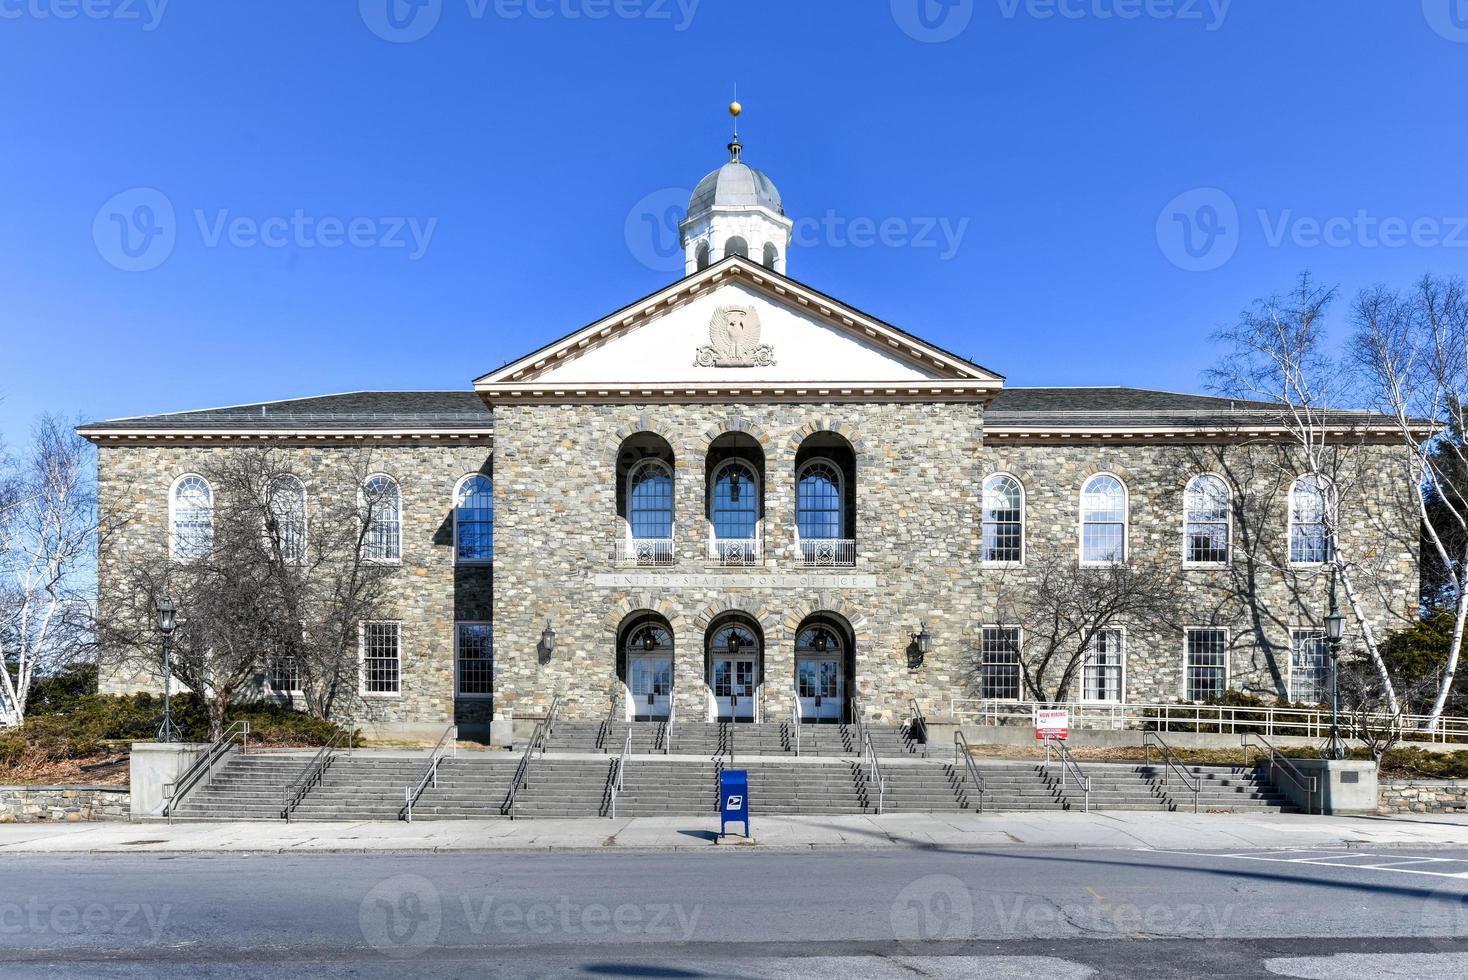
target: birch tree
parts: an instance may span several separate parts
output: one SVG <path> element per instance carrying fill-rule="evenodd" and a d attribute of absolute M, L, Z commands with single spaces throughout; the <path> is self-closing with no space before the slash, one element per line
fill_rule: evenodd
<path fill-rule="evenodd" d="M 1342 500 L 1354 497 L 1350 417 L 1338 407 L 1354 401 L 1353 376 L 1348 364 L 1333 356 L 1327 344 L 1326 317 L 1336 292 L 1319 286 L 1305 273 L 1290 294 L 1262 299 L 1242 313 L 1237 323 L 1219 332 L 1215 339 L 1225 345 L 1226 353 L 1208 374 L 1212 388 L 1224 395 L 1278 406 L 1275 423 L 1285 431 L 1287 443 L 1281 458 L 1296 469 L 1292 476 L 1310 477 L 1321 495 L 1328 554 L 1326 562 L 1337 576 L 1387 704 L 1393 712 L 1400 710 L 1393 683 L 1380 653 L 1378 631 L 1364 610 L 1357 576 L 1358 557 L 1348 553 L 1349 544 L 1339 532 Z"/>
<path fill-rule="evenodd" d="M 90 590 L 98 532 L 90 446 L 57 418 L 44 416 L 36 427 L 31 444 L 19 460 L 0 465 L 0 581 L 0 726 L 21 725 L 33 682 L 39 674 L 62 668 L 91 650 L 93 603 Z"/>
<path fill-rule="evenodd" d="M 1354 306 L 1352 354 L 1380 410 L 1395 420 L 1404 452 L 1420 485 L 1418 500 L 1423 548 L 1428 550 L 1441 580 L 1441 592 L 1426 599 L 1451 610 L 1454 617 L 1451 642 L 1428 718 L 1429 724 L 1442 714 L 1456 678 L 1468 612 L 1468 502 L 1465 498 L 1468 450 L 1463 438 L 1468 425 L 1468 297 L 1460 280 L 1441 280 L 1427 275 L 1406 294 L 1381 287 L 1360 294 Z"/>

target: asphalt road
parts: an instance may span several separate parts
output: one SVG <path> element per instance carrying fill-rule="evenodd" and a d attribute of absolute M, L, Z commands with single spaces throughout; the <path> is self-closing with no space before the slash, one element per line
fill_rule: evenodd
<path fill-rule="evenodd" d="M 0 977 L 391 977 L 941 977 L 1234 976 L 1460 978 L 1468 975 L 1468 851 L 1181 852 L 1012 848 L 987 851 L 909 851 L 440 855 L 202 856 L 84 855 L 53 857 L 7 855 L 0 866 Z"/>

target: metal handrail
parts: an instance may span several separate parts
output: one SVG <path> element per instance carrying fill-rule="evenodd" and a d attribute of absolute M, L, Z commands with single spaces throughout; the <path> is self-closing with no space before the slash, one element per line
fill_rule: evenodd
<path fill-rule="evenodd" d="M 670 695 L 669 702 L 669 715 L 664 728 L 664 754 L 669 755 L 671 751 L 671 742 L 676 715 L 676 698 Z"/>
<path fill-rule="evenodd" d="M 1193 792 L 1194 812 L 1199 812 L 1199 801 L 1201 786 L 1201 777 L 1194 777 L 1191 782 L 1182 760 L 1168 744 L 1155 732 L 1144 732 L 1143 743 L 1146 766 L 1151 767 L 1151 752 L 1154 742 L 1164 763 L 1163 778 L 1164 786 L 1167 782 L 1169 770 L 1175 773 L 1182 779 L 1184 786 Z"/>
<path fill-rule="evenodd" d="M 347 751 L 353 751 L 355 729 L 343 733 L 339 733 L 322 746 L 307 764 L 299 771 L 297 776 L 282 790 L 282 816 L 289 824 L 292 811 L 296 808 L 309 790 L 318 783 L 324 781 L 326 771 L 334 759 L 336 750 L 342 748 L 340 744 L 345 738 Z"/>
<path fill-rule="evenodd" d="M 1054 745 L 1062 764 L 1062 793 L 1066 784 L 1067 771 L 1084 791 L 1084 812 L 1089 813 L 1089 802 L 1091 791 L 1091 777 L 1084 774 L 1071 753 L 1064 743 L 1048 735 L 1044 740 L 1046 752 L 1046 767 L 1050 762 L 1050 748 Z"/>
<path fill-rule="evenodd" d="M 446 742 L 451 743 L 447 746 L 456 759 L 458 730 L 456 725 L 450 725 L 446 729 L 431 753 L 423 774 L 415 786 L 405 788 L 405 805 L 402 818 L 411 824 L 413 817 L 413 807 L 430 782 L 436 789 L 438 768 L 443 758 Z"/>
<path fill-rule="evenodd" d="M 1276 781 L 1276 766 L 1282 767 L 1286 775 L 1295 786 L 1307 794 L 1307 815 L 1312 812 L 1316 802 L 1318 782 L 1316 777 L 1306 776 L 1285 756 L 1274 746 L 1264 738 L 1256 733 L 1244 733 L 1241 738 L 1245 765 L 1248 765 L 1248 752 L 1251 738 L 1267 753 L 1269 761 L 1269 774 L 1271 782 Z"/>
<path fill-rule="evenodd" d="M 615 819 L 616 815 L 616 806 L 617 796 L 623 788 L 623 779 L 626 765 L 632 753 L 632 733 L 630 729 L 626 733 L 622 753 L 617 761 L 613 780 L 611 786 L 609 812 L 610 818 Z"/>
<path fill-rule="evenodd" d="M 955 763 L 961 756 L 964 761 L 967 775 L 974 782 L 979 798 L 978 812 L 982 814 L 985 788 L 983 779 L 971 754 L 968 743 L 961 730 L 956 729 L 954 733 L 955 753 Z"/>
<path fill-rule="evenodd" d="M 885 791 L 885 780 L 880 768 L 879 760 L 869 731 L 862 727 L 862 736 L 864 745 L 863 756 L 869 763 L 870 776 L 878 787 L 877 815 L 883 814 Z"/>
<path fill-rule="evenodd" d="M 543 744 L 546 731 L 545 721 L 537 723 L 530 740 L 520 759 L 513 777 L 507 800 L 501 811 L 507 813 L 513 821 L 514 815 L 520 789 L 527 783 L 530 766 L 534 751 Z"/>
<path fill-rule="evenodd" d="M 795 753 L 796 757 L 800 757 L 801 753 L 801 739 L 803 714 L 798 689 L 795 692 L 794 707 L 793 705 L 792 716 L 795 734 Z"/>
<path fill-rule="evenodd" d="M 915 726 L 922 731 L 923 758 L 929 757 L 926 719 L 916 698 L 910 698 L 909 703 L 912 713 L 912 720 L 909 726 L 909 732 L 913 731 Z"/>
<path fill-rule="evenodd" d="M 212 783 L 212 774 L 215 763 L 226 755 L 238 735 L 243 737 L 242 755 L 248 753 L 249 720 L 239 720 L 228 726 L 182 774 L 170 784 L 165 784 L 166 795 L 164 813 L 170 823 L 175 808 L 200 779 L 204 778 L 207 785 Z"/>

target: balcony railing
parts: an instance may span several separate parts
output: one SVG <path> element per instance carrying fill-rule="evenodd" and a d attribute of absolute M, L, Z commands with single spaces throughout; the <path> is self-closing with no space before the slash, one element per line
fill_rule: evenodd
<path fill-rule="evenodd" d="M 848 539 L 801 539 L 798 543 L 802 566 L 810 567 L 832 567 L 855 566 L 856 541 Z"/>
<path fill-rule="evenodd" d="M 762 562 L 762 548 L 760 539 L 717 539 L 709 541 L 709 559 L 727 566 L 755 565 Z"/>
<path fill-rule="evenodd" d="M 616 540 L 613 557 L 615 562 L 621 565 L 645 567 L 652 566 L 671 566 L 674 562 L 674 543 L 672 539 L 655 538 L 623 539 Z"/>

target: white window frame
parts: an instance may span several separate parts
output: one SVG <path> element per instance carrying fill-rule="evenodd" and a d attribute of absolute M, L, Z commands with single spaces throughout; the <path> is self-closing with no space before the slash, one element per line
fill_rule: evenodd
<path fill-rule="evenodd" d="M 493 699 L 494 677 L 494 634 L 492 622 L 480 620 L 455 621 L 454 638 L 454 690 L 456 700 L 475 701 L 488 701 Z M 463 627 L 487 627 L 490 632 L 490 681 L 491 691 L 487 693 L 466 693 L 462 690 L 460 678 L 460 646 Z"/>
<path fill-rule="evenodd" d="M 1324 662 L 1324 698 L 1317 703 L 1325 703 L 1330 697 L 1331 674 L 1336 668 L 1329 655 L 1329 647 L 1324 627 L 1301 626 L 1290 628 L 1288 687 L 1287 695 L 1290 702 L 1295 703 L 1299 701 L 1296 688 L 1296 641 L 1301 638 L 1320 639 L 1325 649 Z"/>
<path fill-rule="evenodd" d="M 212 553 L 215 511 L 215 493 L 211 483 L 203 476 L 195 472 L 189 472 L 180 475 L 169 484 L 168 499 L 167 549 L 170 560 L 185 563 L 202 559 L 205 555 L 180 556 L 178 552 L 179 537 L 177 531 L 177 494 L 180 486 L 187 480 L 196 479 L 202 483 L 208 492 L 209 498 L 208 504 L 210 537 L 210 547 L 208 551 Z"/>
<path fill-rule="evenodd" d="M 1027 538 L 1027 492 L 1024 482 L 1016 475 L 1007 471 L 1000 471 L 987 475 L 981 483 L 980 516 L 980 559 L 982 565 L 993 568 L 1021 568 L 1025 566 Z M 989 482 L 1006 478 L 1011 480 L 1019 487 L 1020 501 L 1020 520 L 1019 559 L 1015 561 L 998 560 L 992 561 L 987 559 L 983 552 L 983 529 L 986 522 L 987 507 L 986 498 Z"/>
<path fill-rule="evenodd" d="M 397 479 L 386 473 L 374 473 L 367 476 L 358 489 L 359 513 L 366 505 L 366 487 L 374 481 L 381 479 L 389 481 L 396 490 L 397 500 L 397 514 L 396 527 L 397 531 L 396 550 L 396 557 L 383 558 L 364 554 L 364 561 L 381 565 L 400 565 L 403 560 L 403 539 L 404 501 L 401 484 Z"/>
<path fill-rule="evenodd" d="M 1111 632 L 1119 635 L 1118 678 L 1118 699 L 1110 699 L 1090 698 L 1086 697 L 1086 670 L 1095 651 L 1094 647 L 1097 637 L 1093 637 L 1092 642 L 1083 656 L 1081 679 L 1081 696 L 1079 700 L 1083 703 L 1098 704 L 1119 704 L 1126 703 L 1127 687 L 1127 662 L 1128 640 L 1126 626 L 1110 626 L 1098 631 L 1098 635 L 1103 632 Z"/>
<path fill-rule="evenodd" d="M 1078 526 L 1078 562 L 1084 566 L 1105 566 L 1113 564 L 1124 564 L 1130 560 L 1130 492 L 1127 482 L 1118 474 L 1108 471 L 1102 471 L 1091 475 L 1083 483 L 1080 489 L 1077 512 Z M 1122 492 L 1122 553 L 1120 559 L 1089 559 L 1085 557 L 1086 499 L 1086 491 L 1093 482 L 1105 478 L 1111 478 L 1117 482 Z"/>
<path fill-rule="evenodd" d="M 301 529 L 300 554 L 293 559 L 289 555 L 285 556 L 287 564 L 300 565 L 305 563 L 308 555 L 309 529 L 309 499 L 305 482 L 295 474 L 289 473 L 283 473 L 274 478 L 272 482 L 279 483 L 291 482 L 298 491 L 301 510 Z"/>
<path fill-rule="evenodd" d="M 1024 646 L 1024 631 L 1021 625 L 988 623 L 980 625 L 980 638 L 978 692 L 980 699 L 1003 702 L 1017 702 L 1024 699 L 1025 691 L 1025 679 L 1022 659 Z M 1015 637 L 1015 660 L 1014 665 L 1017 679 L 1015 697 L 987 698 L 984 693 L 984 678 L 983 671 L 986 666 L 983 635 L 985 630 L 1013 630 Z"/>
<path fill-rule="evenodd" d="M 491 566 L 494 560 L 494 537 L 493 478 L 481 471 L 464 475 L 456 482 L 451 500 L 453 515 L 453 552 L 455 564 L 462 566 Z M 459 514 L 464 488 L 476 479 L 483 479 L 489 486 L 491 497 L 491 533 L 490 558 L 460 558 L 459 545 Z M 399 486 L 399 535 L 401 539 L 401 490 Z M 401 556 L 401 541 L 398 552 Z"/>
<path fill-rule="evenodd" d="M 623 521 L 626 532 L 626 539 L 629 543 L 635 540 L 662 540 L 660 539 L 637 539 L 633 538 L 632 509 L 633 480 L 644 467 L 657 468 L 668 476 L 670 483 L 670 494 L 669 519 L 670 539 L 676 539 L 677 513 L 677 483 L 675 467 L 665 460 L 655 457 L 648 457 L 637 461 L 630 466 L 624 481 L 623 491 L 626 511 Z"/>
<path fill-rule="evenodd" d="M 299 687 L 286 689 L 276 687 L 273 682 L 275 673 L 272 663 L 267 660 L 264 687 L 268 695 L 296 698 L 304 696 L 304 689 Z M 295 671 L 298 681 L 300 677 L 300 667 L 297 663 Z"/>
<path fill-rule="evenodd" d="M 827 457 L 814 457 L 804 462 L 796 471 L 795 482 L 795 538 L 800 541 L 799 523 L 801 515 L 799 497 L 801 481 L 808 470 L 817 465 L 827 466 L 834 472 L 839 508 L 838 514 L 839 524 L 839 532 L 833 540 L 849 540 L 854 538 L 847 527 L 845 475 L 841 467 L 833 460 Z"/>
<path fill-rule="evenodd" d="M 402 695 L 404 674 L 403 637 L 402 621 L 397 620 L 365 620 L 359 622 L 359 695 L 364 698 L 394 700 L 401 699 Z M 397 631 L 397 690 L 392 692 L 370 691 L 367 688 L 365 630 L 370 625 L 393 625 Z"/>
<path fill-rule="evenodd" d="M 1225 568 L 1231 565 L 1233 557 L 1232 541 L 1233 523 L 1233 492 L 1227 480 L 1216 472 L 1197 473 L 1185 484 L 1182 503 L 1182 562 L 1185 567 L 1194 568 Z M 1217 480 L 1223 486 L 1228 503 L 1225 512 L 1225 525 L 1226 529 L 1225 548 L 1226 558 L 1221 561 L 1195 561 L 1188 558 L 1190 549 L 1188 495 L 1194 484 L 1203 480 Z"/>
<path fill-rule="evenodd" d="M 1330 494 L 1327 488 L 1332 485 L 1328 478 L 1310 473 L 1305 473 L 1295 478 L 1290 484 L 1287 495 L 1287 512 L 1285 554 L 1288 566 L 1299 568 L 1321 568 L 1333 563 L 1337 551 L 1336 532 L 1336 515 L 1332 513 Z M 1296 515 L 1295 489 L 1306 479 L 1315 479 L 1320 496 L 1324 525 L 1327 556 L 1321 561 L 1295 561 L 1293 545 Z"/>
<path fill-rule="evenodd" d="M 708 522 L 711 541 L 745 539 L 725 539 L 718 536 L 714 513 L 715 496 L 716 488 L 723 471 L 737 464 L 748 470 L 754 487 L 755 499 L 755 530 L 753 540 L 763 541 L 765 520 L 764 516 L 763 483 L 756 463 L 743 457 L 735 456 L 721 462 L 715 469 L 706 491 L 705 518 Z"/>
<path fill-rule="evenodd" d="M 1189 646 L 1189 634 L 1193 632 L 1215 632 L 1223 635 L 1223 685 L 1220 694 L 1226 694 L 1230 689 L 1231 679 L 1230 631 L 1223 627 L 1190 625 L 1183 628 L 1183 668 L 1181 680 L 1181 697 L 1183 702 L 1191 704 L 1201 703 L 1203 701 L 1190 697 L 1189 682 L 1189 671 L 1191 667 L 1191 652 Z"/>

